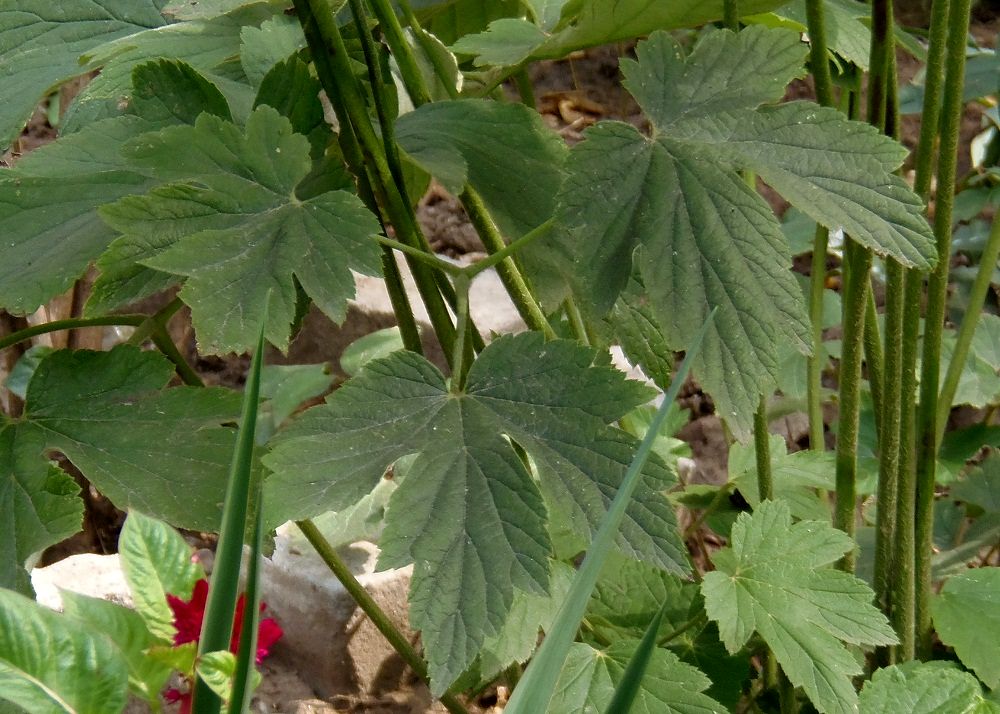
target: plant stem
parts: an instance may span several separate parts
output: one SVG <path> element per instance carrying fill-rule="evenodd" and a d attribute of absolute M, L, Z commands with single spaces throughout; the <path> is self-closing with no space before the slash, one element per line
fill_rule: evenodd
<path fill-rule="evenodd" d="M 809 312 L 812 331 L 812 354 L 807 361 L 807 409 L 809 420 L 811 450 L 825 450 L 824 425 L 822 409 L 822 371 L 824 363 L 822 341 L 822 320 L 829 232 L 826 227 L 817 225 L 814 238 L 810 274 Z M 807 0 L 806 5 L 808 34 L 810 39 L 810 66 L 813 76 L 818 103 L 824 106 L 832 106 L 834 101 L 826 38 L 823 0 Z"/>
<path fill-rule="evenodd" d="M 383 207 L 403 243 L 430 252 L 426 240 L 421 233 L 411 206 L 402 194 L 390 168 L 384 149 L 376 135 L 351 67 L 346 47 L 327 0 L 293 0 L 297 15 L 305 34 L 320 81 L 334 108 L 341 126 L 341 135 L 346 136 L 345 155 L 359 180 L 371 170 L 370 185 L 378 204 Z M 450 357 L 455 337 L 455 330 L 435 277 L 426 267 L 408 258 L 409 265 L 435 331 L 446 355 Z"/>
<path fill-rule="evenodd" d="M 395 11 L 388 0 L 368 0 L 377 18 L 388 45 L 396 61 L 408 93 L 415 106 L 420 106 L 431 101 L 430 91 L 426 83 L 408 43 Z"/>
<path fill-rule="evenodd" d="M 920 403 L 917 422 L 917 431 L 916 538 L 916 598 L 915 607 L 917 651 L 921 656 L 929 655 L 932 642 L 932 628 L 930 611 L 934 489 L 936 480 L 938 398 L 942 333 L 944 324 L 950 256 L 952 219 L 959 134 L 963 105 L 963 91 L 967 33 L 970 19 L 970 0 L 952 0 L 949 13 L 940 137 L 940 146 L 934 226 L 937 243 L 938 263 L 930 274 L 920 384 Z"/>
<path fill-rule="evenodd" d="M 22 329 L 0 339 L 0 350 L 5 349 L 13 345 L 39 335 L 59 331 L 98 326 L 129 326 L 138 327 L 148 320 L 150 316 L 138 314 L 120 315 L 102 316 L 91 318 L 71 318 L 54 321 Z"/>
<path fill-rule="evenodd" d="M 686 632 L 690 630 L 702 626 L 707 620 L 707 615 L 703 609 L 699 609 L 697 613 L 687 621 L 670 632 L 664 635 L 657 640 L 657 646 L 661 647 L 667 644 Z"/>
<path fill-rule="evenodd" d="M 876 435 L 881 434 L 882 414 L 884 406 L 884 359 L 882 343 L 877 319 L 878 315 L 874 297 L 874 292 L 870 287 L 867 291 L 865 310 L 866 317 L 864 328 L 864 358 L 872 402 L 876 431 Z"/>
<path fill-rule="evenodd" d="M 740 25 L 739 20 L 740 15 L 739 8 L 739 4 L 738 0 L 724 0 L 723 5 L 723 13 L 724 11 L 723 22 L 725 27 L 737 33 Z"/>
<path fill-rule="evenodd" d="M 535 299 L 528 285 L 511 257 L 505 257 L 497 265 L 497 272 L 520 314 L 530 329 L 541 332 L 550 338 L 555 338 L 555 333 Z M 489 253 L 494 254 L 508 247 L 488 212 L 479 194 L 472 187 L 467 185 L 460 198 L 472 223 Z"/>
<path fill-rule="evenodd" d="M 861 384 L 862 342 L 872 253 L 846 237 L 844 246 L 846 275 L 843 302 L 843 340 L 839 379 L 839 424 L 836 453 L 836 499 L 834 526 L 854 537 L 855 528 L 857 453 Z M 839 565 L 850 573 L 854 568 L 854 552 L 846 554 Z"/>
<path fill-rule="evenodd" d="M 349 568 L 311 520 L 296 521 L 296 524 L 325 563 L 359 607 L 379 630 L 408 666 L 424 681 L 429 681 L 426 664 L 405 636 L 393 623 L 367 591 L 357 580 Z M 451 714 L 470 714 L 453 693 L 446 693 L 441 696 L 440 701 Z"/>
<path fill-rule="evenodd" d="M 961 375 L 965 366 L 969 351 L 986 295 L 990 288 L 993 274 L 1000 252 L 1000 214 L 994 217 L 986 245 L 982 253 L 977 273 L 968 301 L 968 306 L 958 333 L 954 350 L 938 399 L 937 428 L 938 447 L 939 446 Z"/>
<path fill-rule="evenodd" d="M 896 529 L 894 540 L 892 591 L 892 622 L 901 640 L 896 652 L 897 661 L 905 661 L 914 657 L 915 605 L 916 592 L 915 575 L 916 544 L 915 531 L 916 505 L 916 404 L 917 388 L 916 365 L 920 325 L 920 307 L 923 294 L 924 275 L 919 271 L 909 268 L 905 274 L 900 402 L 903 406 L 899 442 L 899 466 Z M 945 54 L 951 0 L 933 0 L 931 11 L 928 56 L 925 72 L 925 88 L 918 145 L 916 152 L 914 190 L 926 204 L 929 198 L 940 114 Z"/>
<path fill-rule="evenodd" d="M 466 346 L 465 339 L 469 329 L 469 297 L 470 279 L 464 274 L 459 274 L 455 279 L 455 286 L 457 297 L 457 336 L 454 347 L 454 355 L 452 361 L 453 369 L 450 392 L 458 395 L 463 390 L 470 360 L 466 360 Z"/>
<path fill-rule="evenodd" d="M 514 75 L 514 79 L 517 87 L 521 102 L 532 109 L 536 109 L 536 102 L 533 87 L 529 76 L 526 67 L 520 66 L 518 70 Z"/>
<path fill-rule="evenodd" d="M 812 353 L 807 360 L 807 411 L 809 419 L 810 449 L 821 451 L 825 450 L 825 427 L 822 408 L 822 372 L 825 361 L 823 357 L 823 299 L 825 287 L 826 261 L 829 231 L 826 227 L 817 225 L 814 237 L 811 265 L 809 305 Z"/>
<path fill-rule="evenodd" d="M 757 409 L 754 415 L 754 438 L 758 492 L 760 501 L 773 500 L 774 495 L 771 465 L 766 397 L 762 395 Z"/>

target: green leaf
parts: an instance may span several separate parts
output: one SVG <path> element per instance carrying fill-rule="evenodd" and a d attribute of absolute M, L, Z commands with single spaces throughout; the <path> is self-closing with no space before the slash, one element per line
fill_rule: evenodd
<path fill-rule="evenodd" d="M 566 155 L 565 144 L 556 134 L 546 127 L 537 113 L 522 105 L 481 100 L 461 100 L 430 103 L 400 117 L 396 125 L 397 141 L 417 164 L 436 177 L 452 193 L 458 196 L 466 182 L 472 185 L 482 196 L 498 226 L 508 239 L 515 239 L 549 219 L 555 207 L 555 197 L 562 179 L 562 167 Z"/>
<path fill-rule="evenodd" d="M 975 506 L 989 513 L 1000 513 L 1000 454 L 992 450 L 990 454 L 980 466 L 971 470 L 963 480 L 951 486 L 949 495 L 953 498 Z"/>
<path fill-rule="evenodd" d="M 640 562 L 619 557 L 609 557 L 588 605 L 586 618 L 596 632 L 613 641 L 623 636 L 640 638 L 651 620 L 665 601 L 673 604 L 664 614 L 665 619 L 664 630 L 670 631 L 679 627 L 688 620 L 697 592 L 697 586 L 682 580 L 676 576 Z"/>
<path fill-rule="evenodd" d="M 666 389 L 669 384 L 674 365 L 672 352 L 664 339 L 664 329 L 659 323 L 644 294 L 644 289 L 638 275 L 633 275 L 632 279 L 613 307 L 606 321 L 619 341 L 624 353 L 633 364 L 639 366 L 650 380 L 662 389 Z"/>
<path fill-rule="evenodd" d="M 935 627 L 942 642 L 955 648 L 956 653 L 963 663 L 975 672 L 987 687 L 994 689 L 1000 682 L 1000 567 L 983 567 L 965 571 L 948 579 L 941 591 L 932 601 L 931 606 Z"/>
<path fill-rule="evenodd" d="M 0 171 L 0 231 L 7 237 L 0 244 L 0 305 L 15 313 L 29 313 L 56 295 L 65 292 L 114 239 L 115 233 L 97 217 L 96 207 L 127 195 L 146 191 L 152 184 L 149 175 L 128 165 L 119 152 L 125 141 L 175 121 L 191 119 L 202 111 L 229 112 L 219 94 L 190 68 L 175 63 L 153 62 L 137 67 L 132 75 L 135 88 L 134 114 L 99 122 L 29 153 L 13 170 Z M 162 282 L 147 290 L 133 288 L 117 299 L 107 274 L 98 279 L 92 304 L 113 308 L 166 286 Z M 127 262 L 124 276 L 114 276 L 114 280 L 135 280 L 143 277 L 126 272 L 132 261 Z M 99 264 L 106 274 L 110 263 Z"/>
<path fill-rule="evenodd" d="M 615 687 L 622 679 L 626 667 L 638 644 L 636 640 L 623 640 L 602 651 L 582 643 L 575 643 L 572 647 L 552 701 L 547 711 L 551 714 L 571 714 L 606 711 L 612 699 Z M 663 649 L 655 649 L 631 711 L 639 713 L 692 714 L 722 713 L 726 709 L 703 693 L 710 685 L 708 678 L 695 668 L 682 662 L 672 653 Z"/>
<path fill-rule="evenodd" d="M 0 148 L 5 150 L 19 133 L 44 95 L 62 82 L 86 72 L 79 62 L 80 55 L 104 42 L 166 24 L 158 9 L 162 3 L 155 0 L 71 0 L 55 3 L 43 0 L 15 0 L 5 3 L 0 10 L 0 80 L 3 84 L 5 101 L 0 106 Z"/>
<path fill-rule="evenodd" d="M 829 520 L 831 516 L 829 504 L 817 493 L 834 490 L 834 453 L 808 450 L 788 454 L 784 438 L 778 435 L 770 434 L 769 439 L 774 495 L 787 503 L 793 517 L 800 519 Z M 751 445 L 746 446 L 735 443 L 730 447 L 728 466 L 729 480 L 734 483 L 751 506 L 757 507 L 761 500 L 758 492 L 755 448 Z"/>
<path fill-rule="evenodd" d="M 515 590 L 511 608 L 507 618 L 497 633 L 486 638 L 479 656 L 480 674 L 481 681 L 489 681 L 497 677 L 510 665 L 527 661 L 538 646 L 539 633 L 548 631 L 568 593 L 575 570 L 567 564 L 554 561 L 550 564 L 552 573 L 548 594 L 539 594 Z"/>
<path fill-rule="evenodd" d="M 800 521 L 793 525 L 788 505 L 781 501 L 763 501 L 752 514 L 741 514 L 731 532 L 731 546 L 718 551 L 713 558 L 717 570 L 706 574 L 702 586 L 707 613 L 719 626 L 721 638 L 731 654 L 744 646 L 753 632 L 760 633 L 793 684 L 802 687 L 819 712 L 857 712 L 857 696 L 850 678 L 863 672 L 859 663 L 843 643 L 877 645 L 894 644 L 897 640 L 885 617 L 871 604 L 874 596 L 870 588 L 851 574 L 826 567 L 854 547 L 852 538 L 822 522 Z"/>
<path fill-rule="evenodd" d="M 242 76 L 242 70 L 235 58 L 239 56 L 241 28 L 246 24 L 255 24 L 261 22 L 260 11 L 270 14 L 261 3 L 253 12 L 173 24 L 124 37 L 96 48 L 82 58 L 89 69 L 102 68 L 100 73 L 79 93 L 63 119 L 63 132 L 74 132 L 94 121 L 120 115 L 130 99 L 132 87 L 132 71 L 138 65 L 157 59 L 178 60 L 188 64 L 212 82 L 225 95 L 235 117 L 246 118 L 254 92 Z"/>
<path fill-rule="evenodd" d="M 165 179 L 185 179 L 158 188 L 143 196 L 128 197 L 102 209 L 102 217 L 117 229 L 133 237 L 153 235 L 165 247 L 141 264 L 188 278 L 180 295 L 191 308 L 202 351 L 214 352 L 244 351 L 254 343 L 264 305 L 268 303 L 267 339 L 277 346 L 286 348 L 295 313 L 296 289 L 294 277 L 322 311 L 337 323 L 345 317 L 347 300 L 355 295 L 351 269 L 371 275 L 379 275 L 378 247 L 373 238 L 379 230 L 377 221 L 354 195 L 333 190 L 302 202 L 294 195 L 295 187 L 311 169 L 307 138 L 293 133 L 289 121 L 268 106 L 260 106 L 250 115 L 244 132 L 231 123 L 203 113 L 193 126 L 178 126 L 144 136 L 126 149 L 130 159 Z"/>
<path fill-rule="evenodd" d="M 241 35 L 240 62 L 247 77 L 254 86 L 259 86 L 272 67 L 285 59 L 305 46 L 305 38 L 298 20 L 294 16 L 279 15 L 262 23 L 259 27 L 247 26 L 242 28 Z"/>
<path fill-rule="evenodd" d="M 801 293 L 790 268 L 790 256 L 780 227 L 767 203 L 743 181 L 737 170 L 750 169 L 817 222 L 849 231 L 857 240 L 908 265 L 930 266 L 935 246 L 919 200 L 893 172 L 905 156 L 904 149 L 869 126 L 844 119 L 840 113 L 802 102 L 760 109 L 759 104 L 779 99 L 788 80 L 801 74 L 805 50 L 796 33 L 757 26 L 736 34 L 724 30 L 704 35 L 686 60 L 675 40 L 661 32 L 636 46 L 639 61 L 622 63 L 626 83 L 654 124 L 651 139 L 623 122 L 600 122 L 586 131 L 584 141 L 573 147 L 567 165 L 569 175 L 561 190 L 559 216 L 566 230 L 558 234 L 564 277 L 572 283 L 581 303 L 600 316 L 607 312 L 624 289 L 634 265 L 639 269 L 654 318 L 664 327 L 667 345 L 681 350 L 713 307 L 720 309 L 694 370 L 738 438 L 747 439 L 760 394 L 773 390 L 782 361 L 781 344 L 808 352 L 808 324 Z"/>
<path fill-rule="evenodd" d="M 172 668 L 146 656 L 146 650 L 156 644 L 156 640 L 139 614 L 133 610 L 109 601 L 65 590 L 60 593 L 65 615 L 88 627 L 94 632 L 106 635 L 120 650 L 129 670 L 129 686 L 132 692 L 149 702 L 157 701 L 172 672 Z"/>
<path fill-rule="evenodd" d="M 878 669 L 865 685 L 860 696 L 860 714 L 882 714 L 886 712 L 906 712 L 910 714 L 966 714 L 990 711 L 975 678 L 950 663 L 938 661 L 930 662 L 913 662 Z"/>
<path fill-rule="evenodd" d="M 278 427 L 285 421 L 306 401 L 326 393 L 332 385 L 334 378 L 327 364 L 304 364 L 302 365 L 267 365 L 262 368 L 262 376 L 260 389 L 261 397 L 266 400 L 274 428 Z"/>
<path fill-rule="evenodd" d="M 191 548 L 175 530 L 167 524 L 132 510 L 127 517 L 120 537 L 119 550 L 123 571 L 131 592 L 137 613 L 143 618 L 153 636 L 163 642 L 172 642 L 176 631 L 173 625 L 173 613 L 165 598 L 169 594 L 186 600 L 190 598 L 195 582 L 204 577 L 204 572 L 191 559 Z"/>
<path fill-rule="evenodd" d="M 828 49 L 854 64 L 864 71 L 868 70 L 871 36 L 871 30 L 863 20 L 869 20 L 871 13 L 870 7 L 852 0 L 827 0 L 824 4 L 824 19 L 826 40 Z M 776 16 L 792 20 L 806 33 L 808 25 L 805 0 L 795 0 L 784 5 L 775 11 Z"/>
<path fill-rule="evenodd" d="M 502 18 L 490 23 L 486 32 L 464 36 L 451 46 L 451 50 L 458 54 L 466 54 L 475 56 L 474 64 L 478 67 L 486 65 L 509 66 L 515 65 L 528 58 L 535 49 L 543 43 L 547 36 L 538 26 L 526 20 L 517 18 Z"/>
<path fill-rule="evenodd" d="M 572 3 L 573 13 L 568 17 L 565 8 L 557 30 L 550 39 L 533 54 L 534 59 L 561 57 L 575 50 L 650 34 L 654 31 L 694 27 L 723 18 L 723 0 L 680 0 L 676 2 L 664 3 L 652 0 L 577 0 Z M 740 5 L 740 12 L 748 15 L 768 11 L 784 4 L 784 0 L 744 0 Z"/>
<path fill-rule="evenodd" d="M 405 348 L 398 327 L 394 326 L 373 332 L 356 340 L 345 348 L 340 358 L 341 369 L 349 376 L 354 376 L 369 362 L 375 359 L 385 357 L 394 352 Z"/>
<path fill-rule="evenodd" d="M 271 106 L 290 121 L 294 132 L 308 137 L 310 144 L 313 159 L 321 159 L 333 134 L 324 116 L 324 111 L 319 98 L 321 87 L 317 78 L 312 75 L 309 66 L 298 57 L 294 56 L 275 64 L 262 79 L 254 103 L 255 108 L 262 105 Z M 354 186 L 350 180 L 345 185 Z"/>
<path fill-rule="evenodd" d="M 403 351 L 372 362 L 357 376 L 291 426 L 264 462 L 274 473 L 265 481 L 266 500 L 289 519 L 348 506 L 369 492 L 388 466 L 406 454 L 419 453 L 402 485 L 393 493 L 380 563 L 387 568 L 415 562 L 410 616 L 424 634 L 435 691 L 440 691 L 470 664 L 484 639 L 499 629 L 511 607 L 513 587 L 535 593 L 546 591 L 549 539 L 545 529 L 545 509 L 556 510 L 586 539 L 596 528 L 621 481 L 636 442 L 606 425 L 646 398 L 648 391 L 611 368 L 590 367 L 594 352 L 569 341 L 545 341 L 536 333 L 495 339 L 472 365 L 464 393 L 450 393 L 440 372 L 419 355 Z M 684 551 L 677 540 L 672 510 L 660 492 L 673 482 L 658 460 L 650 463 L 617 542 L 628 554 L 669 569 L 686 569 Z M 503 434 L 525 449 L 537 468 L 545 504 L 534 481 Z"/>
<path fill-rule="evenodd" d="M 0 589 L 0 697 L 33 713 L 70 712 L 81 714 L 104 714 L 110 711 L 122 711 L 126 702 L 128 674 L 119 650 L 104 636 L 95 634 L 75 621 L 57 614 L 19 594 Z"/>
<path fill-rule="evenodd" d="M 28 383 L 43 358 L 54 352 L 53 348 L 45 345 L 37 344 L 29 348 L 18 360 L 4 381 L 3 386 L 13 394 L 23 400 L 26 396 Z"/>
<path fill-rule="evenodd" d="M 159 354 L 124 345 L 107 352 L 60 350 L 43 360 L 29 386 L 23 420 L 16 425 L 31 441 L 36 458 L 44 465 L 43 451 L 59 450 L 106 496 L 120 508 L 134 508 L 182 527 L 207 530 L 217 528 L 226 470 L 233 442 L 233 430 L 221 426 L 236 420 L 240 396 L 222 388 L 179 387 L 163 389 L 173 375 L 172 363 Z"/>
<path fill-rule="evenodd" d="M 58 467 L 41 457 L 44 443 L 40 436 L 29 428 L 16 424 L 9 424 L 0 430 L 0 539 L 0 586 L 31 595 L 32 591 L 25 563 L 31 556 L 79 531 L 83 516 L 83 501 L 78 497 L 79 487 L 73 479 Z"/>

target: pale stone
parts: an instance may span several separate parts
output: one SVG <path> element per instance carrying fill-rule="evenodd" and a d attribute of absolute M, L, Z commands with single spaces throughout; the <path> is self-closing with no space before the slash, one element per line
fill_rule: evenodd
<path fill-rule="evenodd" d="M 132 597 L 125 578 L 118 555 L 77 554 L 66 558 L 46 567 L 32 569 L 31 580 L 36 593 L 36 601 L 57 611 L 62 609 L 62 600 L 58 590 L 62 589 L 111 601 L 129 607 L 133 606 Z"/>
<path fill-rule="evenodd" d="M 368 694 L 392 689 L 402 678 L 406 669 L 399 657 L 292 523 L 278 529 L 273 557 L 265 561 L 262 571 L 262 598 L 268 604 L 269 612 L 283 628 L 284 636 L 273 651 L 277 657 L 294 652 L 294 661 L 302 679 L 325 698 L 339 694 Z M 378 549 L 373 543 L 359 542 L 337 550 L 355 576 L 398 628 L 408 633 L 407 595 L 412 568 L 374 572 Z"/>

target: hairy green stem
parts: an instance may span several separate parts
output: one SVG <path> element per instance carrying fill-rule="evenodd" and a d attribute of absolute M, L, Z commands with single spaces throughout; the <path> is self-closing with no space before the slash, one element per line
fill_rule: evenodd
<path fill-rule="evenodd" d="M 456 99 L 460 96 L 458 89 L 453 81 L 449 79 L 449 68 L 444 64 L 444 60 L 434 43 L 434 39 L 423 29 L 408 0 L 397 0 L 407 22 L 417 41 L 432 65 L 437 76 L 451 99 Z M 385 21 L 399 23 L 394 13 L 391 20 Z"/>
<path fill-rule="evenodd" d="M 469 329 L 469 297 L 470 279 L 464 274 L 460 274 L 454 278 L 457 297 L 457 336 L 454 347 L 454 355 L 452 361 L 453 369 L 450 391 L 454 394 L 461 393 L 465 384 L 465 380 L 471 361 L 466 359 L 466 344 L 465 339 Z"/>
<path fill-rule="evenodd" d="M 865 310 L 866 317 L 863 334 L 865 363 L 872 402 L 876 430 L 876 434 L 881 434 L 882 414 L 884 406 L 884 360 L 883 349 L 878 322 L 878 315 L 873 290 L 869 288 L 867 292 Z"/>
<path fill-rule="evenodd" d="M 810 448 L 821 451 L 825 450 L 825 426 L 822 408 L 822 371 L 825 363 L 823 345 L 823 298 L 825 289 L 826 265 L 829 232 L 826 227 L 817 225 L 814 238 L 811 265 L 809 306 L 812 354 L 807 358 L 807 411 L 809 420 Z"/>
<path fill-rule="evenodd" d="M 946 303 L 958 143 L 963 104 L 963 84 L 966 54 L 966 40 L 970 18 L 970 0 L 953 0 L 949 13 L 940 137 L 940 148 L 934 222 L 938 259 L 938 263 L 930 273 L 920 381 L 920 403 L 917 422 L 917 431 L 916 558 L 916 599 L 915 606 L 917 653 L 921 656 L 929 655 L 932 643 L 932 629 L 930 609 L 931 589 L 931 559 L 933 544 L 933 510 L 938 439 L 937 422 L 941 348 Z"/>
<path fill-rule="evenodd" d="M 864 327 L 871 260 L 871 253 L 851 240 L 845 238 L 844 252 L 846 273 L 843 302 L 843 338 L 839 380 L 839 423 L 836 452 L 836 499 L 834 526 L 853 536 L 855 531 L 857 456 L 861 386 L 861 373 Z M 849 572 L 854 570 L 854 555 L 852 551 L 841 560 L 841 567 Z"/>
<path fill-rule="evenodd" d="M 723 5 L 723 22 L 725 27 L 733 31 L 739 31 L 740 24 L 739 21 L 740 13 L 738 0 L 724 0 Z"/>
<path fill-rule="evenodd" d="M 766 396 L 762 395 L 754 415 L 754 438 L 758 492 L 760 500 L 773 500 L 774 496 L 773 481 L 771 465 Z"/>
<path fill-rule="evenodd" d="M 296 521 L 296 524 L 327 566 L 364 613 L 380 631 L 394 649 L 418 677 L 428 682 L 428 673 L 425 663 L 406 637 L 394 624 L 368 592 L 357 580 L 349 568 L 311 520 Z M 468 711 L 452 693 L 444 693 L 439 700 L 451 714 L 468 714 Z"/>
<path fill-rule="evenodd" d="M 514 75 L 515 83 L 522 103 L 532 109 L 536 109 L 536 101 L 532 84 L 526 67 L 520 66 L 519 70 Z"/>
<path fill-rule="evenodd" d="M 505 257 L 496 266 L 497 272 L 508 293 L 511 297 L 519 313 L 530 329 L 541 332 L 550 338 L 555 338 L 555 333 L 535 299 L 528 285 L 511 257 Z M 507 247 L 502 236 L 489 214 L 479 194 L 470 186 L 466 186 L 460 198 L 472 223 L 489 253 L 495 254 Z"/>
<path fill-rule="evenodd" d="M 993 273 L 1000 255 L 1000 214 L 994 217 L 986 245 L 982 253 L 976 277 L 970 292 L 967 309 L 958 332 L 952 358 L 947 370 L 938 400 L 937 427 L 937 437 L 939 446 L 961 375 L 965 366 L 969 351 L 987 293 L 991 286 Z"/>
<path fill-rule="evenodd" d="M 416 61 L 394 9 L 388 0 L 368 0 L 378 20 L 386 41 L 396 61 L 408 93 L 415 106 L 420 106 L 431 101 L 430 91 Z"/>
<path fill-rule="evenodd" d="M 348 127 L 345 155 L 359 179 L 370 171 L 370 185 L 379 205 L 383 207 L 403 243 L 431 252 L 419 228 L 412 207 L 401 193 L 391 170 L 383 147 L 375 133 L 360 90 L 354 77 L 343 38 L 327 0 L 294 0 L 294 5 L 308 43 L 318 75 L 340 122 L 342 136 Z M 455 330 L 435 276 L 426 266 L 408 258 L 408 263 L 436 334 L 449 359 L 455 338 Z"/>
<path fill-rule="evenodd" d="M 919 270 L 907 269 L 905 279 L 900 402 L 904 406 L 900 425 L 897 512 L 894 542 L 892 592 L 892 621 L 902 643 L 896 649 L 897 660 L 908 660 L 914 657 L 915 609 L 916 587 L 915 579 L 916 541 L 915 529 L 916 509 L 916 410 L 917 388 L 916 363 L 919 339 L 921 304 L 924 286 L 924 276 Z M 918 145 L 915 156 L 914 190 L 925 203 L 929 200 L 939 125 L 947 34 L 951 0 L 934 0 L 931 9 L 928 56 L 925 72 L 925 88 Z"/>

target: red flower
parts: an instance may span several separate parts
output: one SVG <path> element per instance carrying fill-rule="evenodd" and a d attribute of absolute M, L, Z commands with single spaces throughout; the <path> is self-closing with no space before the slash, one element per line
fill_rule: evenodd
<path fill-rule="evenodd" d="M 164 698 L 169 704 L 180 702 L 179 714 L 191 714 L 192 708 L 192 694 L 189 692 L 183 693 L 175 688 L 169 688 L 164 693 Z"/>
<path fill-rule="evenodd" d="M 174 644 L 179 645 L 199 641 L 206 607 L 209 585 L 207 580 L 201 578 L 195 584 L 191 598 L 186 601 L 173 595 L 167 595 L 168 604 L 174 614 L 173 623 L 176 629 Z M 271 648 L 283 635 L 283 631 L 273 618 L 265 618 L 259 622 L 255 660 L 258 665 L 268 656 Z M 237 600 L 234 616 L 233 629 L 230 644 L 230 651 L 235 654 L 238 652 L 245 607 L 245 597 L 242 593 Z M 182 692 L 174 687 L 164 691 L 164 699 L 169 703 L 180 703 L 179 714 L 191 714 L 192 696 L 190 691 Z M 264 611 L 265 605 L 261 603 L 260 610 Z"/>
<path fill-rule="evenodd" d="M 200 579 L 195 584 L 191 599 L 186 601 L 172 595 L 167 595 L 168 603 L 174 614 L 174 625 L 177 631 L 173 641 L 175 645 L 199 641 L 208 595 L 208 580 Z M 275 620 L 266 618 L 259 622 L 256 655 L 256 663 L 260 664 L 268 655 L 271 648 L 284 633 Z M 245 596 L 241 593 L 236 604 L 230 648 L 230 652 L 237 653 L 239 647 L 245 604 Z M 260 610 L 264 611 L 265 605 L 261 603 Z"/>

